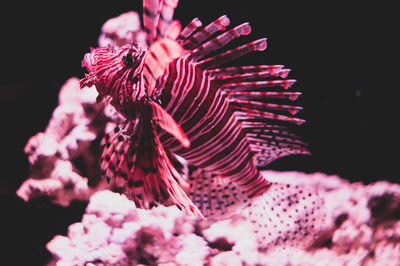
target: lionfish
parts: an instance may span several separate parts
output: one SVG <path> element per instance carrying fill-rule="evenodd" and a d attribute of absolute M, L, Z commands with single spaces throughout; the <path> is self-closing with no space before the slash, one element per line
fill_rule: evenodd
<path fill-rule="evenodd" d="M 92 49 L 84 58 L 81 65 L 89 71 L 80 82 L 81 87 L 94 85 L 98 92 L 97 102 L 106 101 L 116 109 L 122 118 L 114 129 L 106 133 L 102 141 L 104 148 L 101 160 L 102 176 L 115 182 L 135 203 L 138 207 L 147 209 L 160 204 L 173 204 L 189 213 L 210 219 L 223 219 L 245 210 L 263 248 L 267 248 L 283 244 L 298 245 L 315 236 L 314 224 L 321 221 L 319 212 L 322 202 L 315 194 L 295 185 L 273 183 L 260 174 L 259 170 L 280 157 L 295 154 L 308 154 L 307 145 L 289 131 L 285 123 L 303 124 L 304 120 L 293 117 L 302 107 L 270 102 L 274 99 L 296 100 L 301 93 L 285 91 L 295 83 L 295 79 L 286 79 L 290 70 L 281 65 L 225 66 L 230 62 L 253 51 L 264 51 L 267 46 L 266 38 L 259 39 L 229 50 L 223 48 L 238 37 L 250 34 L 251 28 L 248 22 L 229 29 L 230 19 L 224 15 L 204 27 L 199 19 L 195 18 L 184 28 L 172 17 L 179 0 L 143 0 L 143 26 L 146 33 L 147 47 L 140 47 L 136 42 L 117 48 L 109 46 Z M 181 165 L 182 157 L 188 168 L 187 178 L 184 177 Z"/>

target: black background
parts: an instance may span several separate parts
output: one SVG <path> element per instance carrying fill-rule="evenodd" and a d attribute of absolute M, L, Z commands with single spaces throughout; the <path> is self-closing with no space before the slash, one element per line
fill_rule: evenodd
<path fill-rule="evenodd" d="M 184 25 L 197 15 L 205 24 L 226 13 L 231 19 L 232 26 L 249 20 L 253 28 L 252 39 L 268 37 L 268 48 L 266 52 L 249 55 L 248 62 L 254 64 L 283 64 L 292 69 L 290 77 L 299 80 L 292 89 L 304 92 L 298 102 L 305 109 L 297 115 L 308 121 L 297 131 L 308 143 L 313 156 L 295 156 L 281 159 L 271 165 L 273 169 L 337 174 L 351 181 L 373 182 L 379 180 L 398 182 L 398 155 L 399 139 L 397 97 L 399 88 L 396 77 L 398 70 L 398 22 L 396 25 L 395 7 L 383 4 L 375 5 L 373 1 L 344 3 L 319 1 L 247 1 L 182 1 L 174 15 Z M 70 208 L 61 208 L 47 203 L 25 204 L 15 196 L 15 190 L 29 175 L 28 163 L 23 148 L 29 137 L 44 130 L 57 103 L 57 96 L 60 86 L 70 77 L 75 76 L 81 78 L 84 73 L 80 66 L 83 54 L 96 45 L 101 26 L 107 19 L 128 11 L 141 9 L 141 1 L 53 1 L 49 3 L 8 4 L 1 8 L 1 72 L 0 76 L 1 154 L 0 191 L 1 203 L 4 207 L 2 214 L 2 242 L 9 248 L 1 250 L 7 255 L 9 250 L 21 251 L 20 256 L 10 256 L 16 263 L 44 264 L 50 256 L 43 246 L 56 234 L 65 234 L 68 225 L 79 220 L 85 207 L 84 203 L 74 202 Z"/>

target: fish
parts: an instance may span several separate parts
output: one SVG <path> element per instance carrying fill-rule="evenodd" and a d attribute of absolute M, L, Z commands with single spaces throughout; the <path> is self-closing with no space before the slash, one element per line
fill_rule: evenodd
<path fill-rule="evenodd" d="M 323 202 L 316 193 L 295 185 L 271 182 L 259 172 L 277 159 L 289 155 L 310 153 L 305 142 L 289 130 L 288 124 L 302 125 L 305 121 L 294 116 L 303 108 L 290 104 L 282 104 L 278 101 L 295 101 L 302 93 L 287 91 L 297 80 L 288 78 L 290 70 L 283 65 L 261 65 L 229 66 L 232 61 L 249 53 L 264 51 L 267 47 L 267 38 L 261 38 L 230 49 L 225 48 L 234 40 L 251 33 L 251 26 L 247 22 L 231 28 L 229 16 L 223 15 L 205 26 L 197 17 L 183 28 L 178 20 L 172 19 L 179 0 L 143 0 L 143 26 L 146 33 L 146 47 L 141 47 L 135 42 L 117 48 L 112 46 L 93 48 L 84 57 L 82 65 L 88 72 L 80 82 L 80 87 L 95 86 L 98 92 L 97 101 L 112 104 L 119 116 L 116 127 L 105 134 L 102 140 L 103 149 L 101 164 L 102 177 L 115 180 L 115 184 L 140 208 L 148 209 L 160 205 L 174 205 L 190 214 L 211 220 L 225 219 L 236 213 L 246 213 L 261 245 L 266 248 L 283 244 L 297 246 L 316 237 L 316 222 L 322 223 L 323 219 L 321 212 Z"/>

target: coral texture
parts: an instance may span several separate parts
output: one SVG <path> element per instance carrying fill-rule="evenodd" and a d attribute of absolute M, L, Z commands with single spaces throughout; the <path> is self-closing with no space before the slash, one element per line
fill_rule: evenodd
<path fill-rule="evenodd" d="M 95 87 L 85 87 L 81 91 L 78 78 L 69 78 L 62 87 L 59 94 L 59 105 L 54 111 L 45 131 L 37 134 L 29 139 L 24 150 L 31 166 L 30 177 L 20 187 L 17 192 L 18 196 L 26 201 L 43 198 L 48 198 L 53 202 L 67 207 L 72 200 L 87 200 L 96 190 L 111 187 L 104 182 L 99 182 L 100 170 L 98 159 L 101 153 L 100 144 L 100 138 L 111 128 L 116 127 L 112 121 L 117 122 L 119 118 L 117 113 L 111 105 L 102 103 L 96 104 L 97 91 Z M 99 46 L 105 46 L 112 45 L 117 47 L 135 41 L 146 46 L 141 28 L 139 17 L 136 12 L 128 12 L 109 20 L 103 25 L 101 34 L 99 38 Z"/>
<path fill-rule="evenodd" d="M 102 27 L 102 31 L 98 41 L 100 47 L 105 47 L 109 45 L 116 47 L 120 47 L 124 45 L 133 41 L 137 42 L 143 48 L 147 47 L 145 39 L 145 32 L 141 29 L 140 22 L 140 18 L 138 14 L 134 11 L 130 11 L 122 14 L 119 16 L 108 20 Z"/>
<path fill-rule="evenodd" d="M 69 227 L 68 236 L 56 236 L 47 245 L 48 250 L 54 255 L 56 265 L 83 265 L 87 263 L 113 265 L 132 265 L 136 264 L 157 265 L 368 265 L 400 265 L 400 185 L 382 181 L 366 186 L 360 183 L 350 183 L 336 176 L 328 176 L 320 173 L 314 174 L 306 174 L 295 172 L 286 172 L 264 171 L 264 175 L 271 179 L 317 187 L 321 197 L 326 201 L 327 223 L 326 230 L 310 250 L 290 248 L 271 251 L 259 251 L 253 234 L 247 220 L 240 216 L 212 223 L 208 223 L 182 213 L 175 207 L 158 207 L 151 210 L 136 209 L 133 203 L 123 195 L 107 191 L 100 191 L 92 196 L 81 222 L 73 224 Z"/>
<path fill-rule="evenodd" d="M 95 88 L 86 88 L 81 91 L 79 87 L 79 79 L 70 77 L 62 87 L 59 94 L 59 105 L 54 111 L 46 130 L 37 134 L 29 139 L 25 147 L 25 151 L 31 166 L 31 176 L 20 187 L 17 191 L 17 195 L 26 201 L 46 197 L 55 203 L 65 206 L 69 205 L 70 201 L 75 199 L 82 200 L 88 200 L 90 196 L 98 188 L 107 187 L 103 182 L 98 183 L 98 161 L 99 147 L 98 135 L 104 131 L 106 118 L 104 114 L 104 105 L 97 105 L 95 100 L 97 95 Z"/>

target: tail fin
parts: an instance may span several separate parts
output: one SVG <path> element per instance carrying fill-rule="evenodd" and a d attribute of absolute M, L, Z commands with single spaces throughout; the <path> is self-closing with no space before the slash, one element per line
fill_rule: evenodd
<path fill-rule="evenodd" d="M 302 248 L 306 248 L 312 245 L 319 234 L 324 223 L 325 217 L 325 213 L 323 209 L 323 200 L 313 191 L 301 186 L 295 185 L 274 183 L 268 192 L 261 196 L 252 199 L 251 206 L 247 208 L 246 213 L 259 243 L 259 247 L 263 250 L 281 248 L 283 249 L 288 246 Z"/>
<path fill-rule="evenodd" d="M 265 250 L 276 249 L 278 248 L 283 249 L 288 246 L 303 248 L 310 246 L 317 237 L 324 222 L 323 200 L 313 191 L 301 186 L 286 184 L 273 183 L 269 190 L 262 195 L 253 198 L 249 198 L 238 185 L 225 178 L 209 174 L 198 169 L 191 174 L 188 182 L 190 186 L 189 195 L 192 200 L 207 219 L 225 219 L 237 214 L 244 214 L 248 219 L 257 239 L 260 249 Z"/>
<path fill-rule="evenodd" d="M 189 192 L 189 196 L 202 213 L 207 219 L 214 220 L 226 219 L 239 212 L 249 205 L 249 199 L 242 189 L 227 178 L 223 178 L 209 173 L 200 169 L 198 169 L 189 175 L 189 179 L 188 182 L 190 186 Z"/>

